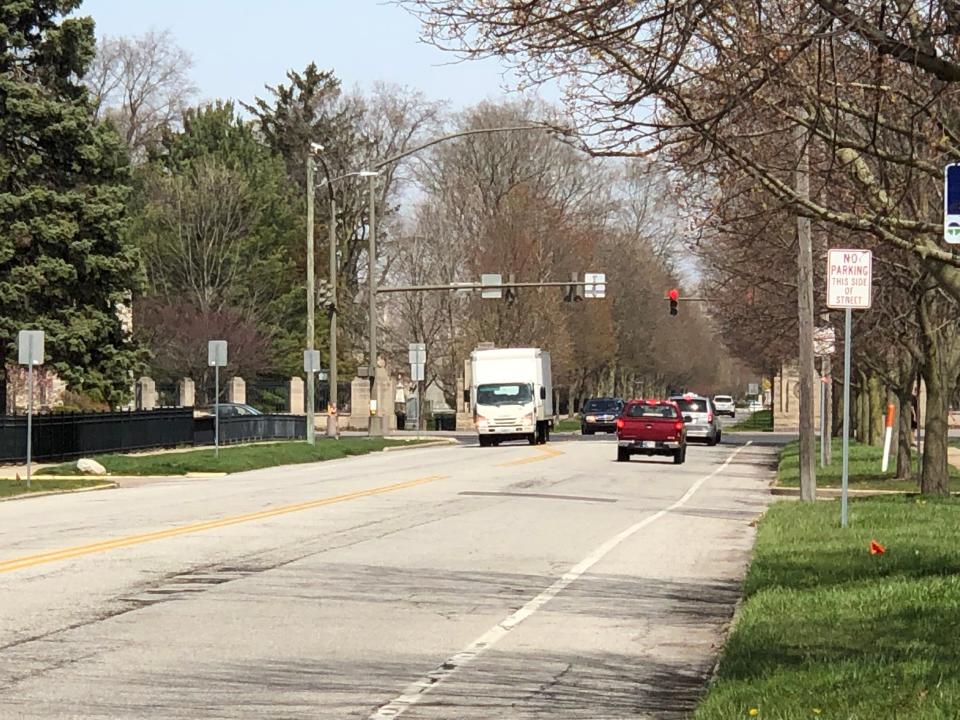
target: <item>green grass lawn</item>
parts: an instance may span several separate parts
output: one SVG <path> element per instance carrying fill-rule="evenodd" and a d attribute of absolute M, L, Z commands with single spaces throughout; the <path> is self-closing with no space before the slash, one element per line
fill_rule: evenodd
<path fill-rule="evenodd" d="M 579 418 L 568 418 L 559 421 L 555 426 L 554 432 L 572 432 L 579 431 L 581 427 Z"/>
<path fill-rule="evenodd" d="M 745 600 L 722 656 L 719 675 L 695 713 L 695 720 L 727 720 L 750 717 L 753 709 L 760 720 L 814 718 L 869 720 L 947 720 L 960 714 L 960 501 L 894 497 L 852 499 L 850 507 L 850 528 L 840 530 L 837 502 L 803 503 L 791 501 L 774 504 L 760 524 L 754 557 L 745 582 Z M 869 555 L 872 538 L 887 547 L 884 555 Z"/>
<path fill-rule="evenodd" d="M 46 479 L 35 475 L 32 479 L 31 487 L 28 491 L 25 478 L 20 480 L 0 479 L 0 497 L 7 497 L 26 494 L 59 490 L 72 490 L 93 487 L 106 482 L 102 479 L 95 479 L 83 477 L 72 479 Z"/>
<path fill-rule="evenodd" d="M 376 438 L 345 437 L 336 440 L 319 438 L 313 447 L 302 441 L 223 447 L 217 459 L 213 449 L 208 449 L 145 455 L 123 455 L 113 454 L 94 457 L 111 475 L 122 476 L 180 475 L 190 472 L 220 472 L 233 473 L 283 465 L 317 462 L 380 451 L 387 447 L 408 445 L 417 441 Z M 77 474 L 75 463 L 67 463 L 46 468 L 41 473 L 52 475 L 68 475 Z"/>
<path fill-rule="evenodd" d="M 761 410 L 753 413 L 748 417 L 727 428 L 724 428 L 724 432 L 755 431 L 771 432 L 773 429 L 773 420 L 772 411 L 768 410 Z"/>
<path fill-rule="evenodd" d="M 850 446 L 849 473 L 849 488 L 854 489 L 872 489 L 897 490 L 919 492 L 918 481 L 899 481 L 894 478 L 896 467 L 896 458 L 891 458 L 889 471 L 885 474 L 880 471 L 882 456 L 882 448 L 858 443 L 851 441 Z M 842 480 L 842 439 L 833 438 L 831 464 L 825 467 L 819 466 L 819 441 L 817 445 L 816 479 L 818 487 L 840 487 Z M 793 442 L 786 445 L 781 455 L 778 471 L 778 484 L 787 487 L 799 487 L 799 442 Z M 960 470 L 951 467 L 951 491 L 960 491 Z M 915 470 L 918 460 L 914 457 Z"/>

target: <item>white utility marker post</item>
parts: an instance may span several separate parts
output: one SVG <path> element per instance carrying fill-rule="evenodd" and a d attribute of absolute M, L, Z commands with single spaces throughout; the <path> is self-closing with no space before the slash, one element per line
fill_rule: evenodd
<path fill-rule="evenodd" d="M 27 488 L 30 489 L 32 476 L 32 424 L 34 391 L 33 370 L 34 366 L 42 365 L 44 361 L 44 346 L 45 336 L 43 331 L 29 330 L 20 330 L 18 337 L 18 358 L 19 364 L 28 366 L 28 404 L 26 450 L 27 474 Z"/>
<path fill-rule="evenodd" d="M 426 346 L 424 343 L 411 343 L 408 347 L 408 356 L 410 367 L 411 380 L 417 383 L 418 395 L 417 423 L 418 435 L 424 420 L 424 392 L 423 383 L 425 378 Z"/>
<path fill-rule="evenodd" d="M 843 249 L 829 249 L 827 261 L 827 307 L 834 309 L 845 309 L 843 416 L 842 485 L 841 508 L 841 527 L 846 527 L 848 523 L 849 443 L 850 405 L 851 338 L 852 309 L 870 309 L 872 302 L 872 252 L 867 250 Z"/>
<path fill-rule="evenodd" d="M 820 379 L 820 438 L 821 442 L 820 467 L 826 467 L 830 456 L 831 430 L 827 422 L 827 405 L 829 401 L 828 385 L 831 381 L 829 374 L 823 373 Z M 814 329 L 814 355 L 821 358 L 822 367 L 835 352 L 836 341 L 834 328 L 830 326 L 824 326 Z"/>
<path fill-rule="evenodd" d="M 888 468 L 891 447 L 893 426 L 897 407 L 893 404 L 888 404 L 885 422 L 885 432 L 884 445 L 881 471 L 886 472 Z"/>
<path fill-rule="evenodd" d="M 304 360 L 304 370 L 308 386 L 314 386 L 315 382 L 316 374 L 321 372 L 321 364 L 320 351 L 313 349 L 306 349 L 303 354 Z M 315 432 L 311 430 L 311 425 L 314 421 L 314 414 L 310 410 L 309 403 L 315 402 L 315 391 L 307 393 L 307 402 L 308 404 L 306 416 L 306 440 L 310 445 L 315 445 Z"/>
<path fill-rule="evenodd" d="M 219 458 L 219 368 L 227 366 L 227 341 L 222 341 L 213 340 L 208 342 L 208 366 L 215 367 L 215 401 L 214 405 L 215 413 L 215 456 Z"/>

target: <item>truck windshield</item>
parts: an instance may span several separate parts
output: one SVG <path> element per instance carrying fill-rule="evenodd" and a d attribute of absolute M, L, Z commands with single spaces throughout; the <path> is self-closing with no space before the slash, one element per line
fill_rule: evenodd
<path fill-rule="evenodd" d="M 477 405 L 497 406 L 523 404 L 531 402 L 533 398 L 532 390 L 530 384 L 489 384 L 479 385 L 477 389 Z"/>

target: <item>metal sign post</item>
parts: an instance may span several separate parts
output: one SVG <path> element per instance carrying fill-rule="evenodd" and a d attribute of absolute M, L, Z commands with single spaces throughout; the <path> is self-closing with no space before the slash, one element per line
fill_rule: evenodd
<path fill-rule="evenodd" d="M 208 365 L 215 368 L 215 401 L 214 405 L 215 413 L 215 456 L 219 458 L 219 371 L 220 367 L 225 367 L 227 363 L 227 341 L 208 341 Z"/>
<path fill-rule="evenodd" d="M 45 337 L 43 331 L 21 330 L 18 337 L 18 363 L 28 365 L 28 403 L 26 450 L 27 473 L 26 471 L 27 489 L 31 489 L 32 475 L 32 424 L 34 397 L 33 369 L 35 365 L 42 365 L 44 361 L 44 343 Z"/>
<path fill-rule="evenodd" d="M 425 378 L 426 348 L 425 343 L 410 343 L 408 347 L 408 357 L 410 365 L 410 370 L 411 380 L 417 383 L 417 395 L 418 399 L 417 414 L 417 425 L 418 435 L 423 426 L 425 418 L 424 411 L 424 393 L 423 382 Z"/>
<path fill-rule="evenodd" d="M 304 370 L 309 387 L 315 388 L 315 384 L 316 374 L 321 371 L 321 365 L 320 350 L 306 349 L 303 354 L 304 360 Z M 306 439 L 308 444 L 315 445 L 315 438 L 314 415 L 308 403 L 315 400 L 315 391 L 307 393 L 308 402 L 307 413 Z"/>
<path fill-rule="evenodd" d="M 827 261 L 827 308 L 845 309 L 843 419 L 841 527 L 847 527 L 848 521 L 849 449 L 851 350 L 852 338 L 852 309 L 868 309 L 872 303 L 872 255 L 870 251 L 846 249 L 829 249 Z"/>

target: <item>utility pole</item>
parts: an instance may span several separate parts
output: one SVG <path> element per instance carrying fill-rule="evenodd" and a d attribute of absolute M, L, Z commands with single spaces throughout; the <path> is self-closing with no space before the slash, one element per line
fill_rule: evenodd
<path fill-rule="evenodd" d="M 370 394 L 371 400 L 375 399 L 374 392 L 376 388 L 376 371 L 378 366 L 377 329 L 377 305 L 376 301 L 377 293 L 376 268 L 377 247 L 375 205 L 376 181 L 377 173 L 370 173 L 369 178 L 369 229 L 368 268 L 369 311 L 369 352 Z M 368 436 L 377 437 L 383 436 L 384 430 L 381 420 L 381 414 L 383 410 L 378 403 L 375 413 L 370 414 Z"/>
<path fill-rule="evenodd" d="M 812 247 L 810 219 L 798 212 L 797 217 L 798 263 L 798 287 L 800 406 L 799 420 L 800 452 L 800 478 L 801 500 L 813 502 L 816 498 L 814 406 L 814 385 L 816 376 L 813 343 L 814 321 Z M 806 128 L 801 122 L 795 126 L 798 160 L 795 182 L 797 194 L 804 199 L 809 199 L 809 158 Z M 806 117 L 802 109 L 801 116 Z"/>
<path fill-rule="evenodd" d="M 307 202 L 306 277 L 307 311 L 306 344 L 307 350 L 314 350 L 315 336 L 315 280 L 314 257 L 314 197 L 315 193 L 314 180 L 315 169 L 313 155 L 314 147 L 309 145 L 307 154 L 306 167 Z M 306 380 L 306 439 L 309 444 L 315 444 L 315 421 L 314 416 L 315 406 L 315 372 L 308 372 Z"/>
<path fill-rule="evenodd" d="M 338 397 L 337 330 L 337 276 L 338 272 L 336 222 L 336 208 L 335 201 L 331 194 L 330 205 L 329 236 L 329 277 L 330 297 L 329 318 L 329 382 L 330 394 L 328 408 L 326 435 L 334 438 L 338 436 Z"/>

